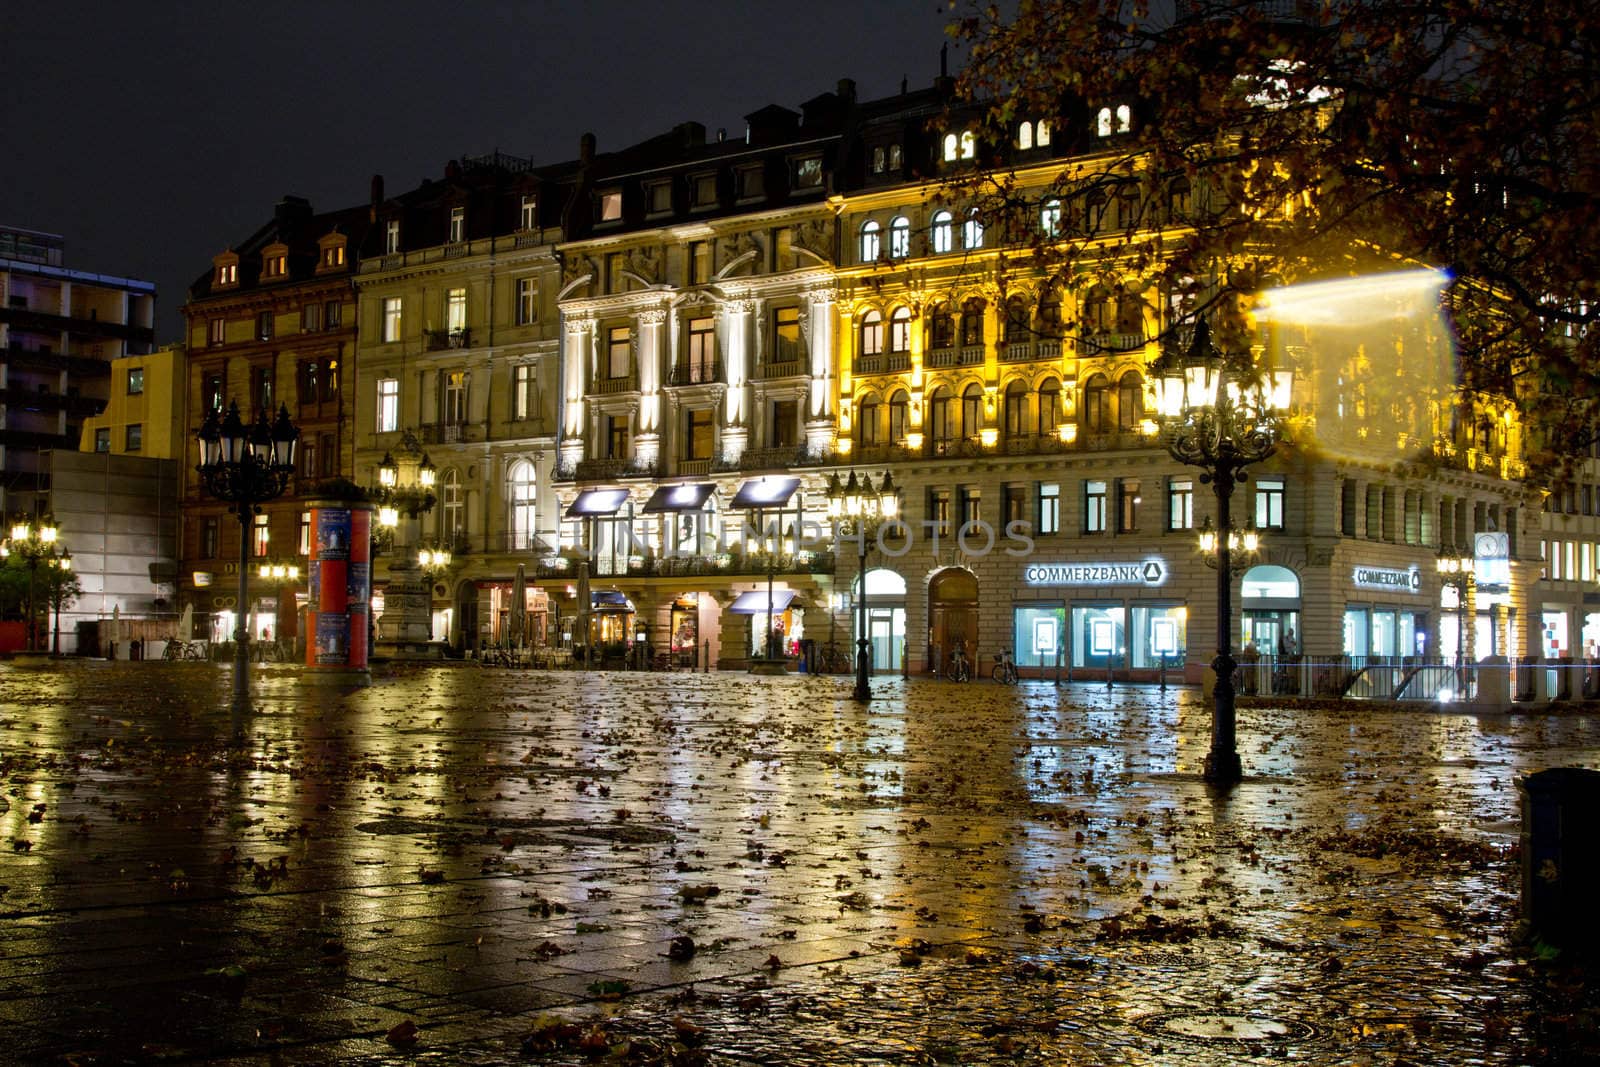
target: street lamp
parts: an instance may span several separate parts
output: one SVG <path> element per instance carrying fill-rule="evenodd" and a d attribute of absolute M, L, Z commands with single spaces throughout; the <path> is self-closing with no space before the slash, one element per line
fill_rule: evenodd
<path fill-rule="evenodd" d="M 1456 656 L 1458 671 L 1464 662 L 1466 650 L 1465 610 L 1468 594 L 1475 582 L 1475 557 L 1468 551 L 1451 546 L 1441 546 L 1436 561 L 1436 567 L 1443 584 L 1455 590 L 1457 603 L 1456 608 L 1457 633 L 1456 638 Z"/>
<path fill-rule="evenodd" d="M 9 539 L 0 544 L 0 559 L 15 554 L 27 564 L 29 579 L 26 605 L 27 609 L 26 639 L 28 651 L 37 651 L 37 622 L 35 601 L 36 575 L 40 564 L 49 561 L 52 565 L 61 557 L 57 550 L 58 528 L 47 518 L 36 519 L 23 517 L 16 520 L 11 527 Z"/>
<path fill-rule="evenodd" d="M 827 493 L 830 517 L 837 522 L 843 521 L 854 525 L 858 544 L 858 631 L 855 686 L 852 696 L 858 702 L 868 702 L 871 698 L 869 679 L 870 663 L 866 579 L 866 561 L 869 537 L 873 536 L 878 520 L 894 520 L 898 514 L 898 494 L 887 471 L 883 474 L 879 489 L 875 494 L 869 475 L 863 475 L 859 481 L 853 469 L 842 487 L 836 474 L 831 476 Z"/>
<path fill-rule="evenodd" d="M 381 640 L 387 655 L 397 658 L 435 658 L 440 650 L 432 644 L 431 579 L 426 572 L 431 565 L 410 549 L 408 537 L 396 535 L 402 520 L 411 521 L 434 508 L 437 471 L 412 429 L 403 431 L 397 454 L 387 451 L 376 469 L 378 482 L 371 494 L 377 504 L 378 540 L 392 549 L 384 595 L 385 605 L 381 628 Z"/>
<path fill-rule="evenodd" d="M 247 428 L 240 417 L 237 402 L 230 402 L 226 416 L 219 418 L 215 407 L 209 411 L 196 434 L 201 447 L 201 461 L 197 468 L 206 493 L 232 505 L 240 525 L 237 602 L 232 699 L 236 737 L 242 729 L 243 717 L 249 710 L 249 685 L 248 612 L 250 536 L 252 522 L 262 503 L 283 495 L 293 474 L 300 431 L 290 421 L 286 405 L 281 405 L 275 421 L 269 423 L 266 410 L 260 411 L 254 424 Z"/>
<path fill-rule="evenodd" d="M 1217 653 L 1212 665 L 1215 674 L 1211 747 L 1205 761 L 1204 778 L 1216 784 L 1232 783 L 1242 778 L 1242 765 L 1237 749 L 1232 645 L 1231 552 L 1241 547 L 1241 533 L 1231 525 L 1230 504 L 1235 485 L 1246 480 L 1244 468 L 1272 456 L 1282 436 L 1283 416 L 1292 394 L 1292 370 L 1254 368 L 1246 352 L 1237 358 L 1223 353 L 1212 342 L 1208 325 L 1202 318 L 1196 325 L 1192 342 L 1180 361 L 1170 352 L 1162 357 L 1156 382 L 1159 415 L 1168 452 L 1178 462 L 1201 469 L 1200 482 L 1212 484 L 1215 497 L 1217 527 L 1211 537 L 1217 564 Z"/>

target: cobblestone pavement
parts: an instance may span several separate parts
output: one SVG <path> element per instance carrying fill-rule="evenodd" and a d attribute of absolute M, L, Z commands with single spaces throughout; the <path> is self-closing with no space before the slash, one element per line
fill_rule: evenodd
<path fill-rule="evenodd" d="M 1516 949 L 1518 774 L 1600 759 L 1600 719 L 1572 713 L 1514 717 L 1358 708 L 1241 709 L 1245 784 L 1219 795 L 1199 781 L 1210 717 L 1193 690 L 879 680 L 870 707 L 853 704 L 845 678 L 515 672 L 455 666 L 378 671 L 372 687 L 347 693 L 304 685 L 295 667 L 260 668 L 246 745 L 228 748 L 228 670 L 205 664 L 83 662 L 40 671 L 0 665 L 0 1059 L 16 1062 L 437 1063 L 1479 1063 L 1577 1062 L 1594 1049 L 1585 973 L 1531 962 Z"/>

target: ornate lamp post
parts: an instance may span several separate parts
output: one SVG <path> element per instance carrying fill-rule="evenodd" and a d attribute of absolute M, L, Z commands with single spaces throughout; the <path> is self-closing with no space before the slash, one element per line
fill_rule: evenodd
<path fill-rule="evenodd" d="M 15 554 L 26 563 L 29 577 L 26 605 L 27 614 L 26 635 L 28 651 L 37 651 L 38 628 L 35 595 L 37 571 L 41 563 L 50 562 L 53 566 L 60 557 L 57 550 L 58 529 L 49 518 L 24 518 L 15 521 L 11 527 L 9 539 L 0 544 L 0 559 Z"/>
<path fill-rule="evenodd" d="M 1287 409 L 1292 390 L 1292 372 L 1285 370 L 1264 371 L 1252 366 L 1247 352 L 1237 357 L 1222 353 L 1211 341 L 1209 328 L 1203 319 L 1197 322 L 1192 342 L 1181 361 L 1164 356 L 1158 380 L 1158 408 L 1168 451 L 1178 462 L 1201 469 L 1200 480 L 1214 487 L 1217 525 L 1214 542 L 1217 571 L 1217 653 L 1212 665 L 1215 674 L 1211 747 L 1203 768 L 1206 780 L 1223 785 L 1242 778 L 1242 765 L 1237 749 L 1232 644 L 1231 551 L 1240 546 L 1239 532 L 1232 525 L 1230 506 L 1235 485 L 1246 480 L 1244 468 L 1272 456 L 1282 435 L 1282 413 Z"/>
<path fill-rule="evenodd" d="M 443 651 L 432 643 L 431 582 L 409 544 L 410 523 L 434 507 L 437 472 L 414 433 L 409 429 L 403 432 L 398 459 L 387 451 L 377 468 L 378 484 L 372 491 L 378 506 L 377 519 L 383 540 L 393 547 L 388 568 L 384 612 L 379 640 L 388 655 L 395 658 L 437 658 Z M 401 519 L 406 520 L 405 535 L 399 534 Z"/>
<path fill-rule="evenodd" d="M 866 577 L 866 561 L 869 538 L 875 534 L 878 521 L 895 519 L 898 514 L 898 494 L 887 471 L 883 474 L 879 489 L 875 494 L 869 475 L 863 475 L 859 481 L 853 469 L 842 487 L 836 474 L 830 477 L 828 492 L 830 518 L 854 525 L 858 548 L 858 632 L 854 700 L 865 703 L 871 700 L 869 678 L 871 657 L 868 624 Z"/>
<path fill-rule="evenodd" d="M 197 468 L 205 492 L 232 505 L 240 525 L 237 602 L 232 699 L 236 735 L 242 730 L 243 716 L 249 709 L 249 663 L 248 612 L 250 536 L 252 522 L 262 503 L 283 495 L 294 472 L 299 430 L 290 421 L 286 405 L 281 406 L 275 421 L 269 423 L 266 411 L 259 412 L 256 422 L 248 428 L 242 422 L 236 402 L 231 402 L 225 416 L 219 418 L 215 409 L 208 412 L 196 435 L 201 446 L 201 462 Z"/>
<path fill-rule="evenodd" d="M 1475 582 L 1475 557 L 1470 551 L 1452 546 L 1442 546 L 1435 563 L 1442 583 L 1455 591 L 1457 600 L 1456 609 L 1457 632 L 1456 639 L 1456 658 L 1458 672 L 1465 662 L 1466 650 L 1465 611 L 1468 594 Z"/>

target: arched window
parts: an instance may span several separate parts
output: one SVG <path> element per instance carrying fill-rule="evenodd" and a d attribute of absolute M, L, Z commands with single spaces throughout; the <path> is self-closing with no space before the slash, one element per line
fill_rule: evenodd
<path fill-rule="evenodd" d="M 1104 192 L 1098 189 L 1089 193 L 1085 199 L 1085 216 L 1084 221 L 1086 234 L 1094 234 L 1100 232 L 1105 224 L 1108 202 Z"/>
<path fill-rule="evenodd" d="M 1113 116 L 1110 107 L 1099 108 L 1096 118 L 1096 132 L 1098 137 L 1109 137 L 1113 131 Z"/>
<path fill-rule="evenodd" d="M 1005 308 L 1004 341 L 1008 344 L 1024 343 L 1030 340 L 1031 332 L 1030 314 L 1027 301 L 1021 295 L 1014 295 L 1008 298 Z"/>
<path fill-rule="evenodd" d="M 904 258 L 910 256 L 910 220 L 904 216 L 897 216 L 891 222 L 889 229 L 889 254 L 891 258 Z"/>
<path fill-rule="evenodd" d="M 1049 377 L 1039 386 L 1036 427 L 1039 434 L 1055 434 L 1061 418 L 1060 396 L 1061 392 L 1059 380 Z"/>
<path fill-rule="evenodd" d="M 881 354 L 883 350 L 883 322 L 881 313 L 876 310 L 870 310 L 862 317 L 861 332 L 861 355 L 866 356 L 876 356 Z"/>
<path fill-rule="evenodd" d="M 960 140 L 960 157 L 963 159 L 971 159 L 975 157 L 975 133 L 971 130 L 966 130 L 961 133 Z"/>
<path fill-rule="evenodd" d="M 1027 433 L 1027 389 L 1021 380 L 1013 380 L 1006 388 L 1004 399 L 1003 431 L 1007 438 L 1019 438 Z"/>
<path fill-rule="evenodd" d="M 967 300 L 963 305 L 961 317 L 961 342 L 962 347 L 973 346 L 981 346 L 984 342 L 984 320 L 985 302 L 980 298 L 975 297 Z"/>
<path fill-rule="evenodd" d="M 890 443 L 897 445 L 904 445 L 908 429 L 908 393 L 904 390 L 898 390 L 889 398 L 888 409 L 889 424 L 888 429 Z"/>
<path fill-rule="evenodd" d="M 1051 137 L 1051 128 L 1048 120 L 1040 120 L 1036 123 L 1035 132 L 1035 143 L 1037 147 L 1046 147 L 1050 145 Z"/>
<path fill-rule="evenodd" d="M 441 506 L 438 535 L 440 542 L 445 545 L 450 545 L 465 534 L 465 519 L 464 502 L 460 474 L 455 468 L 444 470 L 440 483 L 439 501 Z"/>
<path fill-rule="evenodd" d="M 1111 324 L 1111 306 L 1109 292 L 1102 286 L 1096 285 L 1084 295 L 1082 313 L 1082 330 L 1087 335 L 1099 335 L 1109 332 Z"/>
<path fill-rule="evenodd" d="M 861 226 L 860 237 L 860 260 L 864 263 L 875 262 L 880 256 L 880 226 L 876 221 L 870 220 Z"/>
<path fill-rule="evenodd" d="M 932 250 L 935 254 L 949 253 L 952 249 L 953 235 L 953 218 L 950 212 L 945 210 L 940 210 L 933 215 L 930 225 L 930 242 Z"/>
<path fill-rule="evenodd" d="M 889 343 L 890 351 L 896 353 L 906 353 L 910 351 L 911 328 L 911 313 L 909 308 L 903 306 L 895 309 L 891 316 L 890 322 Z"/>
<path fill-rule="evenodd" d="M 536 487 L 534 466 L 524 460 L 517 460 L 510 465 L 507 474 L 508 527 L 513 549 L 526 549 L 532 547 L 537 522 L 535 511 Z"/>
<path fill-rule="evenodd" d="M 1110 401 L 1108 379 L 1102 374 L 1095 374 L 1085 382 L 1082 419 L 1085 430 L 1089 433 L 1104 433 L 1110 430 L 1112 423 L 1109 409 Z"/>
<path fill-rule="evenodd" d="M 1116 208 L 1115 225 L 1118 230 L 1125 230 L 1132 229 L 1137 226 L 1139 218 L 1139 200 L 1137 190 L 1130 185 L 1119 190 L 1116 200 Z"/>
<path fill-rule="evenodd" d="M 982 388 L 974 382 L 966 387 L 962 395 L 962 432 L 968 439 L 977 439 L 982 428 Z"/>
<path fill-rule="evenodd" d="M 954 161 L 958 158 L 959 150 L 959 142 L 956 133 L 947 133 L 943 140 L 943 159 L 948 162 Z"/>
<path fill-rule="evenodd" d="M 931 431 L 932 439 L 937 442 L 949 442 L 956 436 L 954 398 L 947 387 L 941 386 L 934 391 L 928 403 L 928 410 L 931 422 Z"/>
<path fill-rule="evenodd" d="M 1116 107 L 1116 133 L 1130 133 L 1132 126 L 1132 117 L 1131 106 L 1127 104 L 1121 104 Z"/>
<path fill-rule="evenodd" d="M 1143 386 L 1140 374 L 1136 371 L 1130 370 L 1123 374 L 1118 382 L 1117 399 L 1117 426 L 1120 431 L 1132 431 L 1138 428 L 1143 418 Z"/>
<path fill-rule="evenodd" d="M 930 348 L 935 349 L 948 349 L 954 347 L 954 328 L 953 319 L 948 304 L 940 303 L 928 314 Z"/>
<path fill-rule="evenodd" d="M 1034 143 L 1033 132 L 1033 124 L 1029 121 L 1023 121 L 1018 128 L 1016 147 L 1023 150 L 1031 149 Z"/>
<path fill-rule="evenodd" d="M 963 244 L 966 249 L 978 249 L 983 246 L 984 234 L 984 229 L 977 210 L 973 209 L 969 212 L 963 227 Z"/>
<path fill-rule="evenodd" d="M 1040 217 L 1041 229 L 1046 236 L 1053 237 L 1057 236 L 1061 233 L 1062 210 L 1060 198 L 1047 198 L 1041 205 Z"/>
<path fill-rule="evenodd" d="M 879 439 L 880 404 L 876 395 L 868 395 L 860 403 L 855 429 L 858 445 L 869 446 L 877 444 Z"/>
<path fill-rule="evenodd" d="M 1167 218 L 1170 223 L 1180 223 L 1189 219 L 1191 208 L 1191 186 L 1187 177 L 1179 177 L 1169 184 L 1167 190 Z"/>

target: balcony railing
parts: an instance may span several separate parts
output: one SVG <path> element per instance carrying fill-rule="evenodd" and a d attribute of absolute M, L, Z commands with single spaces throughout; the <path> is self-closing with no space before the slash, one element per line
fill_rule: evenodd
<path fill-rule="evenodd" d="M 471 343 L 471 329 L 464 328 L 456 330 L 424 330 L 425 350 L 434 351 L 446 349 L 458 349 L 470 347 Z"/>
<path fill-rule="evenodd" d="M 680 361 L 671 369 L 668 380 L 668 386 L 678 386 L 724 382 L 723 363 L 719 360 Z"/>
<path fill-rule="evenodd" d="M 638 390 L 637 377 L 631 374 L 623 377 L 598 377 L 592 381 L 589 391 L 590 395 L 611 395 Z"/>
<path fill-rule="evenodd" d="M 703 476 L 711 474 L 713 460 L 709 459 L 680 459 L 676 464 L 676 474 L 687 476 Z"/>
<path fill-rule="evenodd" d="M 811 467 L 824 465 L 827 457 L 810 455 L 802 444 L 746 449 L 731 469 L 743 471 L 772 471 L 787 470 L 799 467 Z"/>
<path fill-rule="evenodd" d="M 741 551 L 706 555 L 665 555 L 601 556 L 591 561 L 591 574 L 596 577 L 677 577 L 711 575 L 758 576 L 768 574 L 769 557 L 766 553 Z M 835 570 L 835 556 L 827 546 L 818 546 L 818 550 L 781 555 L 772 560 L 771 572 L 775 575 L 832 574 Z M 535 562 L 534 576 L 543 579 L 573 579 L 577 573 L 576 561 L 560 556 L 549 556 Z"/>
<path fill-rule="evenodd" d="M 957 366 L 957 350 L 952 347 L 930 349 L 926 354 L 925 363 L 929 368 L 940 368 Z"/>
<path fill-rule="evenodd" d="M 420 436 L 425 444 L 443 444 L 484 442 L 487 438 L 485 425 L 478 423 L 446 422 L 448 423 L 426 423 L 419 426 Z"/>
<path fill-rule="evenodd" d="M 881 354 L 873 355 L 858 355 L 853 362 L 853 373 L 858 376 L 884 373 L 884 360 Z"/>
<path fill-rule="evenodd" d="M 979 344 L 963 346 L 958 352 L 958 364 L 964 366 L 981 365 L 984 361 L 985 346 Z"/>
<path fill-rule="evenodd" d="M 891 351 L 885 354 L 885 370 L 890 373 L 896 373 L 909 371 L 911 367 L 911 356 L 909 351 Z"/>
<path fill-rule="evenodd" d="M 802 375 L 806 371 L 803 362 L 797 358 L 791 360 L 767 362 L 758 367 L 758 378 L 765 380 Z"/>
<path fill-rule="evenodd" d="M 624 478 L 650 477 L 659 474 L 659 463 L 642 464 L 630 459 L 602 458 L 591 458 L 578 461 L 569 473 L 559 469 L 556 477 L 568 477 L 580 481 L 612 481 Z"/>
<path fill-rule="evenodd" d="M 1132 333 L 1088 329 L 1081 332 L 1084 345 L 1091 350 L 1099 350 L 1115 352 L 1127 352 L 1141 349 L 1146 343 L 1147 338 L 1141 333 Z"/>

